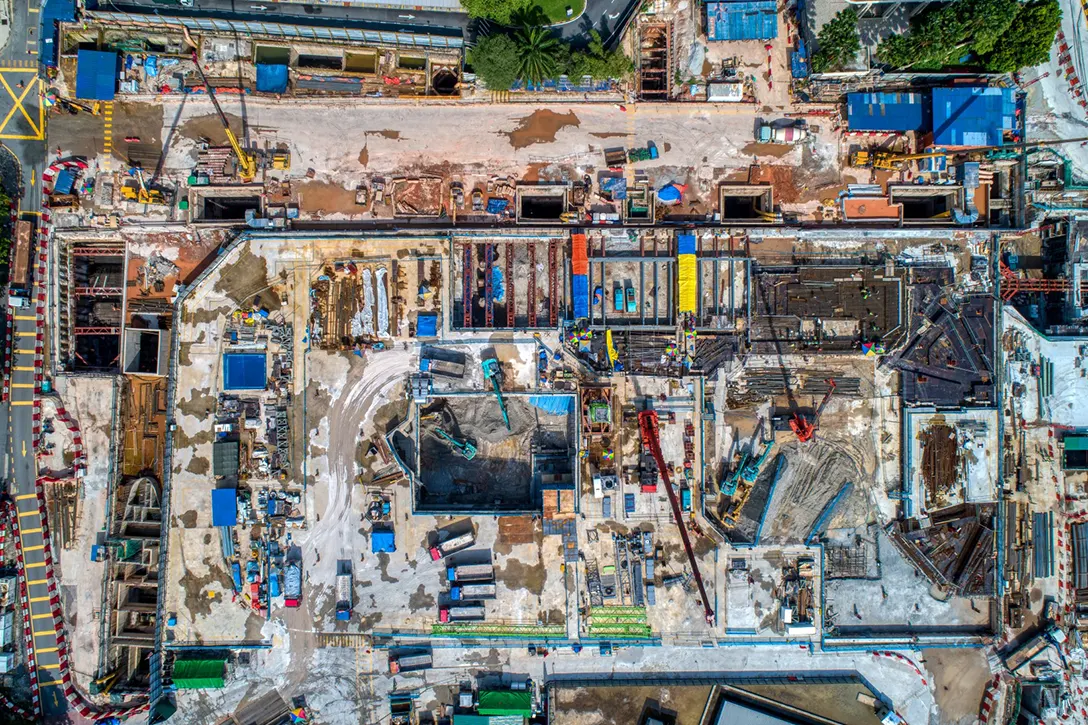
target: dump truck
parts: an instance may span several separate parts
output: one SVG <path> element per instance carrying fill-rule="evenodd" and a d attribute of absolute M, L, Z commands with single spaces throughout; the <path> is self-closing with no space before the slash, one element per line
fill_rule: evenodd
<path fill-rule="evenodd" d="M 296 608 L 300 606 L 302 594 L 302 572 L 301 565 L 295 561 L 286 565 L 284 572 L 284 606 L 292 608 Z"/>
<path fill-rule="evenodd" d="M 485 599 L 495 598 L 496 594 L 496 585 L 493 583 L 481 583 L 477 584 L 470 584 L 458 585 L 451 587 L 450 594 L 452 600 L 457 601 Z"/>
<path fill-rule="evenodd" d="M 418 653 L 408 653 L 397 655 L 391 654 L 389 660 L 389 670 L 391 674 L 432 668 L 433 661 L 431 654 L 427 652 L 420 652 Z"/>
<path fill-rule="evenodd" d="M 421 370 L 436 375 L 453 378 L 460 379 L 464 377 L 465 368 L 464 364 L 436 358 L 425 358 L 421 364 Z"/>
<path fill-rule="evenodd" d="M 486 581 L 491 581 L 494 577 L 494 568 L 492 564 L 477 564 L 473 565 L 466 565 L 447 567 L 447 577 L 449 582 Z"/>
<path fill-rule="evenodd" d="M 343 621 L 350 620 L 353 607 L 353 586 L 351 562 L 347 560 L 338 560 L 337 566 L 336 591 L 337 595 L 336 604 L 336 619 Z"/>
<path fill-rule="evenodd" d="M 439 560 L 455 552 L 471 546 L 476 542 L 473 533 L 470 532 L 441 542 L 429 550 L 432 560 Z"/>
<path fill-rule="evenodd" d="M 808 137 L 808 130 L 802 126 L 772 126 L 768 124 L 760 124 L 758 134 L 758 142 L 763 143 L 786 144 L 793 144 L 801 141 Z"/>
<path fill-rule="evenodd" d="M 439 619 L 442 623 L 465 621 L 482 621 L 485 617 L 485 609 L 483 605 L 471 603 L 447 606 L 439 608 Z"/>

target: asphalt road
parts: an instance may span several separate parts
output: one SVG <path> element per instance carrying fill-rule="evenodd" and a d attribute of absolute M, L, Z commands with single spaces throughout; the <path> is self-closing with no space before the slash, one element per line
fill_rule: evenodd
<path fill-rule="evenodd" d="M 37 326 L 34 307 L 15 309 L 10 404 L 0 405 L 0 414 L 5 420 L 3 440 L 5 454 L 2 468 L 17 509 L 28 591 L 34 647 L 37 657 L 43 709 L 48 721 L 61 719 L 69 708 L 60 686 L 59 659 L 45 568 L 44 535 L 36 491 L 37 470 L 32 431 L 33 400 L 35 395 L 34 366 Z M 16 4 L 9 25 L 9 42 L 0 52 L 0 140 L 18 161 L 18 173 L 9 175 L 8 184 L 13 186 L 11 176 L 16 176 L 22 192 L 18 207 L 25 217 L 33 218 L 40 209 L 40 180 L 47 153 L 45 139 L 45 115 L 41 105 L 42 84 L 38 77 L 39 0 Z"/>
<path fill-rule="evenodd" d="M 149 0 L 130 0 L 126 2 L 111 2 L 107 0 L 90 0 L 88 7 L 104 10 L 119 10 L 138 13 L 180 15 L 208 15 L 250 20 L 291 19 L 300 24 L 333 24 L 349 22 L 390 30 L 443 32 L 460 31 L 469 39 L 477 32 L 476 22 L 461 12 L 419 10 L 409 2 L 403 2 L 403 7 L 369 7 L 358 5 L 282 3 L 264 0 L 195 0 L 192 8 Z M 616 42 L 627 20 L 640 4 L 640 0 L 587 0 L 586 12 L 578 20 L 556 28 L 562 37 L 577 47 L 589 41 L 589 30 L 595 28 L 607 42 Z M 397 4 L 397 0 L 383 0 L 388 4 Z M 262 6 L 267 10 L 253 10 Z"/>

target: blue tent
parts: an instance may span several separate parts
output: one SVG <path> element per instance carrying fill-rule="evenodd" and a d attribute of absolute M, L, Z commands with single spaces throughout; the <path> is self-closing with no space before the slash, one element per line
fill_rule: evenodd
<path fill-rule="evenodd" d="M 1013 129 L 1015 118 L 1016 104 L 1012 89 L 997 87 L 949 87 L 933 89 L 933 108 L 934 144 L 944 146 L 997 146 L 1003 143 L 1004 131 Z"/>
<path fill-rule="evenodd" d="M 80 99 L 110 101 L 114 99 L 118 82 L 120 65 L 120 57 L 118 53 L 80 49 L 77 54 L 76 97 Z"/>
<path fill-rule="evenodd" d="M 212 489 L 212 526 L 233 526 L 237 524 L 237 507 L 236 498 L 237 490 L 233 488 Z"/>
<path fill-rule="evenodd" d="M 928 94 L 917 93 L 877 92 L 875 93 L 852 93 L 847 95 L 848 127 L 851 131 L 905 132 L 910 131 L 921 132 L 928 131 L 931 125 L 930 102 Z"/>
<path fill-rule="evenodd" d="M 258 92 L 273 93 L 283 93 L 287 90 L 288 82 L 288 66 L 279 64 L 256 64 L 256 89 Z"/>
<path fill-rule="evenodd" d="M 373 553 L 391 553 L 396 551 L 394 531 L 389 529 L 374 529 L 371 534 L 371 544 Z"/>
<path fill-rule="evenodd" d="M 417 317 L 416 337 L 437 337 L 438 317 L 436 313 L 419 313 Z"/>

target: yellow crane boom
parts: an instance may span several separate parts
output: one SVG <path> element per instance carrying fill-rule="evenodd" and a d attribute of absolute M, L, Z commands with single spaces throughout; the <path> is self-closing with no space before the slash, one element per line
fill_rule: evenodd
<path fill-rule="evenodd" d="M 197 51 L 194 49 L 192 56 L 193 61 L 197 68 L 207 93 L 212 102 L 216 112 L 220 120 L 230 145 L 237 158 L 238 166 L 238 175 L 244 183 L 255 179 L 257 168 L 257 161 L 255 155 L 245 150 L 230 128 L 229 122 L 216 97 L 215 93 L 206 76 L 200 63 Z"/>

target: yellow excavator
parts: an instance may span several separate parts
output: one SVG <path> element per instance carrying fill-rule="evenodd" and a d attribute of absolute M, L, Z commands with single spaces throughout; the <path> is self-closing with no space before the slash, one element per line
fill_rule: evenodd
<path fill-rule="evenodd" d="M 142 170 L 138 166 L 135 170 L 136 174 L 137 186 L 127 185 L 121 187 L 121 194 L 127 200 L 136 201 L 141 204 L 158 205 L 164 205 L 167 203 L 163 192 L 157 189 L 149 189 L 144 179 Z"/>

